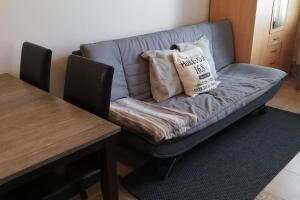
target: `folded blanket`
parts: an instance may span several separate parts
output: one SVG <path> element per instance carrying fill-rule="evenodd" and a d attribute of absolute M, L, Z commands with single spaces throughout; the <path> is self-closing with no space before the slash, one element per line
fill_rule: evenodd
<path fill-rule="evenodd" d="M 197 121 L 197 116 L 193 114 L 161 106 L 156 105 L 131 98 L 123 98 L 111 103 L 110 110 L 109 119 L 122 127 L 136 133 L 141 133 L 150 136 L 156 143 L 164 139 L 170 139 L 181 136 L 185 134 L 187 130 L 196 125 Z"/>

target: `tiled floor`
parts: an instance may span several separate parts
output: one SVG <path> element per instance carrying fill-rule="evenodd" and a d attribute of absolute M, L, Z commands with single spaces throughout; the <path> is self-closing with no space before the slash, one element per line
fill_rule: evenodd
<path fill-rule="evenodd" d="M 269 102 L 268 101 L 268 105 L 274 107 L 284 110 L 297 113 L 300 113 L 300 90 L 297 91 L 295 88 L 296 88 L 296 82 L 295 80 L 291 78 L 287 78 L 279 91 L 275 97 Z"/>
<path fill-rule="evenodd" d="M 300 152 L 274 179 L 258 196 L 256 200 L 300 200 Z M 300 113 L 300 91 L 295 91 L 296 84 L 294 80 L 290 78 L 287 78 L 282 87 L 278 93 L 268 104 L 270 106 L 296 113 Z M 101 200 L 100 189 L 99 184 L 92 187 L 88 190 L 89 200 Z M 133 196 L 128 193 L 121 185 L 120 188 L 120 200 L 136 200 Z M 132 170 L 121 163 L 118 163 L 118 172 L 120 175 L 124 175 L 128 173 Z M 79 197 L 75 197 L 71 200 L 79 200 Z"/>

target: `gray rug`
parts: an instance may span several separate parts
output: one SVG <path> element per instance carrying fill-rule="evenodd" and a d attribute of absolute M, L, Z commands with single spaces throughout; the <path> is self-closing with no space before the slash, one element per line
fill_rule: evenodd
<path fill-rule="evenodd" d="M 287 112 L 272 108 L 269 108 L 269 112 L 264 115 L 253 114 L 246 117 L 237 122 L 184 155 L 183 159 L 178 163 L 172 175 L 165 181 L 160 179 L 155 172 L 149 163 L 129 174 L 122 179 L 122 183 L 128 190 L 131 193 L 139 199 L 146 200 L 243 200 L 253 200 L 276 175 L 300 150 L 300 115 Z"/>

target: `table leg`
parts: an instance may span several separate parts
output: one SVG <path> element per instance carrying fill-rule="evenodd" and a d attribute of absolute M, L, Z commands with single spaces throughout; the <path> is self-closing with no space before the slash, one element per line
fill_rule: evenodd
<path fill-rule="evenodd" d="M 104 144 L 104 148 L 101 152 L 100 154 L 101 172 L 101 183 L 103 199 L 106 200 L 118 200 L 119 196 L 118 191 L 118 182 L 116 166 L 115 143 L 114 138 L 114 137 L 110 137 L 105 140 Z"/>

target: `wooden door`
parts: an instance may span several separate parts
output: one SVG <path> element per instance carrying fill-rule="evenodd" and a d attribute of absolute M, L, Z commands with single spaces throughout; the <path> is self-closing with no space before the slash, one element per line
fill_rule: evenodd
<path fill-rule="evenodd" d="M 235 54 L 236 62 L 250 63 L 251 59 L 251 55 L 253 39 L 255 19 L 256 13 L 257 0 L 211 0 L 210 13 L 210 21 L 215 21 L 227 19 L 231 21 L 232 25 L 234 38 Z"/>

